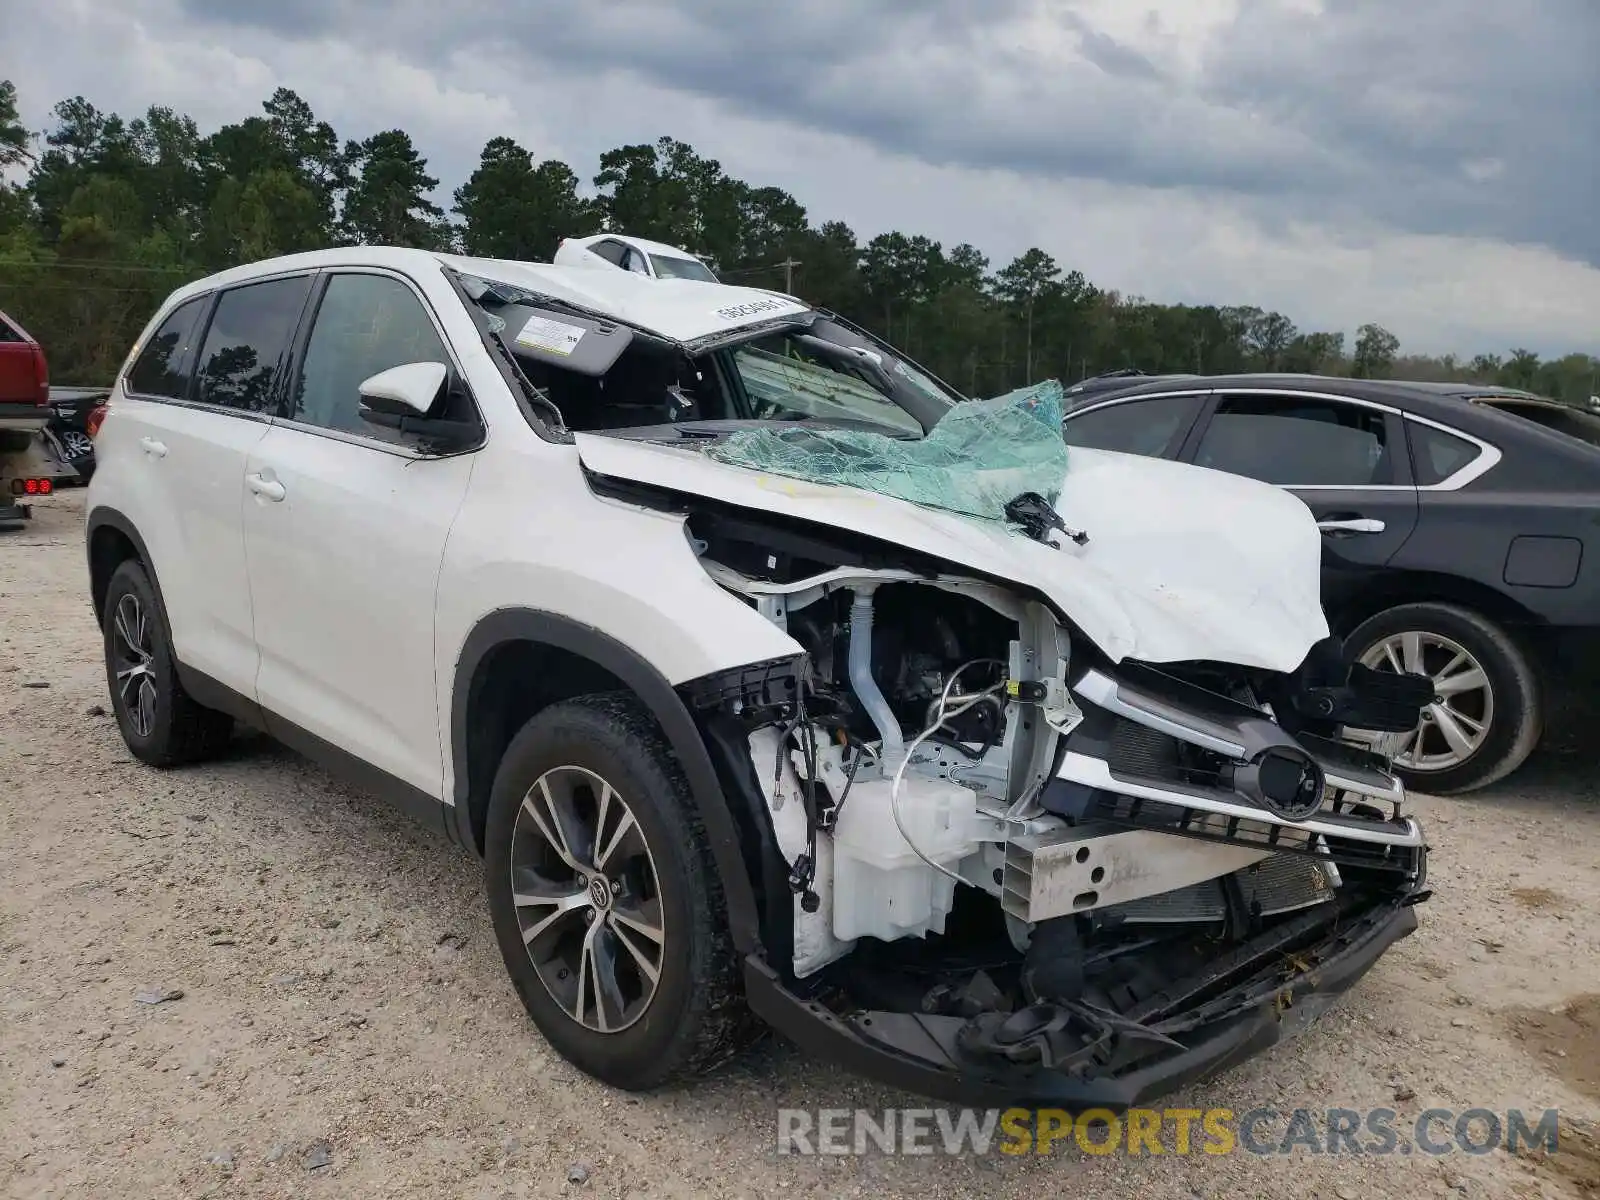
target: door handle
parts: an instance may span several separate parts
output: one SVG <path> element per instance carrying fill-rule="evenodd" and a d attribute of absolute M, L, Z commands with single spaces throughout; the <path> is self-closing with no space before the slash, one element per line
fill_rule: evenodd
<path fill-rule="evenodd" d="M 140 439 L 140 445 L 147 455 L 157 458 L 165 457 L 168 451 L 167 445 L 153 438 L 146 436 Z"/>
<path fill-rule="evenodd" d="M 1368 518 L 1352 518 L 1350 519 L 1340 519 L 1318 520 L 1317 525 L 1319 530 L 1325 533 L 1377 534 L 1386 531 L 1385 521 Z"/>
<path fill-rule="evenodd" d="M 266 477 L 259 473 L 251 473 L 246 476 L 246 481 L 249 488 L 254 494 L 274 502 L 282 501 L 286 495 L 286 490 L 281 482 Z"/>

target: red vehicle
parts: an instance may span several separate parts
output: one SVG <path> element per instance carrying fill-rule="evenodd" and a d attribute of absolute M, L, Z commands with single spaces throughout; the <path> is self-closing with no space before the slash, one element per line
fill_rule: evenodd
<path fill-rule="evenodd" d="M 47 363 L 40 345 L 24 330 L 4 313 L 0 311 L 0 420 L 23 418 L 41 419 L 46 416 L 49 395 Z"/>
<path fill-rule="evenodd" d="M 40 345 L 4 313 L 0 311 L 0 530 L 13 528 L 31 512 L 25 499 L 50 493 L 53 472 L 34 444 L 50 415 L 47 363 Z"/>

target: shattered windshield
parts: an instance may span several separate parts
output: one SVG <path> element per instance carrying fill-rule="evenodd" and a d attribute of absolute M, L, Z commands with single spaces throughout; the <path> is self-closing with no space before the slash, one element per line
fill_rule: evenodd
<path fill-rule="evenodd" d="M 718 282 L 716 275 L 702 262 L 696 259 L 656 254 L 651 256 L 655 274 L 659 278 L 673 278 L 709 282 Z"/>
<path fill-rule="evenodd" d="M 926 437 L 913 440 L 866 431 L 781 426 L 741 429 L 703 451 L 718 462 L 818 483 L 859 488 L 930 507 L 996 521 L 1009 519 L 1008 505 L 1031 495 L 1054 505 L 1065 479 L 1068 449 L 1060 434 L 1062 394 L 1059 383 L 1052 381 L 986 401 L 971 401 L 955 407 Z"/>

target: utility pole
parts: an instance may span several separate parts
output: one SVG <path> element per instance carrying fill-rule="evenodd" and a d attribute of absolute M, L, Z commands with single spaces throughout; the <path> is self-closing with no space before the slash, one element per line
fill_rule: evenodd
<path fill-rule="evenodd" d="M 785 272 L 785 294 L 794 294 L 793 283 L 793 269 L 801 264 L 798 260 L 794 260 L 790 257 L 775 265 L 783 268 Z"/>

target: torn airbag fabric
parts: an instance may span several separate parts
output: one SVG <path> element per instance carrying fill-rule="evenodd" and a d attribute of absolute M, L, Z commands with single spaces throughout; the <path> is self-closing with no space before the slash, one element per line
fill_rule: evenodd
<path fill-rule="evenodd" d="M 988 400 L 956 404 L 921 440 L 908 440 L 867 432 L 785 426 L 770 429 L 742 430 L 705 450 L 706 456 L 726 464 L 819 483 L 861 488 L 921 505 L 997 521 L 1005 520 L 1005 504 L 1023 492 L 1038 492 L 1053 504 L 1060 494 L 1067 463 L 1067 448 L 1062 435 L 1062 389 L 1058 382 L 1050 381 Z"/>

